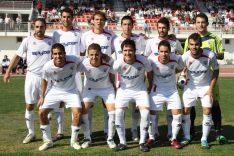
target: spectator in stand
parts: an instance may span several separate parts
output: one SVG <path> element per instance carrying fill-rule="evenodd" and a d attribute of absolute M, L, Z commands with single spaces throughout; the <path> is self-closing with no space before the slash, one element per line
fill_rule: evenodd
<path fill-rule="evenodd" d="M 0 15 L 0 30 L 4 29 L 3 28 L 3 22 L 4 24 L 3 19 Z"/>
<path fill-rule="evenodd" d="M 41 14 L 43 6 L 42 2 L 39 0 L 37 4 L 37 9 L 40 16 L 41 16 Z"/>
<path fill-rule="evenodd" d="M 11 20 L 9 16 L 7 14 L 5 18 L 6 29 L 9 30 L 10 26 L 10 22 Z"/>
<path fill-rule="evenodd" d="M 7 55 L 5 55 L 3 60 L 2 61 L 2 74 L 6 74 L 5 73 L 10 63 L 10 60 Z"/>
<path fill-rule="evenodd" d="M 21 16 L 18 16 L 16 19 L 16 23 L 18 31 L 22 30 L 21 29 L 21 25 L 22 21 Z"/>

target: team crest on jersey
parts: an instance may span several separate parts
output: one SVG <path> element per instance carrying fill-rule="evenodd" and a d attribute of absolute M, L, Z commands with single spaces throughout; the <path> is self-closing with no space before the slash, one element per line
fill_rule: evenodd
<path fill-rule="evenodd" d="M 203 63 L 206 67 L 208 63 L 208 61 L 203 61 Z"/>
<path fill-rule="evenodd" d="M 55 70 L 54 72 L 55 76 L 57 73 Z"/>
<path fill-rule="evenodd" d="M 154 52 L 154 55 L 157 56 L 158 56 L 158 52 Z"/>
<path fill-rule="evenodd" d="M 93 36 L 91 39 L 92 40 L 94 40 Z"/>
<path fill-rule="evenodd" d="M 126 69 L 125 65 L 122 70 L 125 71 Z"/>
<path fill-rule="evenodd" d="M 50 42 L 48 42 L 48 45 L 52 45 L 52 43 Z"/>
<path fill-rule="evenodd" d="M 107 70 L 107 68 L 103 68 L 105 69 L 102 71 L 106 72 Z"/>
<path fill-rule="evenodd" d="M 74 70 L 74 67 L 72 66 L 71 65 L 70 70 Z"/>
<path fill-rule="evenodd" d="M 139 72 L 142 68 L 143 67 L 137 67 L 137 69 Z"/>
<path fill-rule="evenodd" d="M 36 42 L 33 42 L 33 45 L 36 45 Z"/>
<path fill-rule="evenodd" d="M 107 37 L 108 42 L 110 39 L 110 37 Z"/>
<path fill-rule="evenodd" d="M 156 67 L 156 70 L 159 70 L 159 67 Z"/>
<path fill-rule="evenodd" d="M 173 71 L 174 68 L 174 65 L 170 65 L 170 67 Z"/>

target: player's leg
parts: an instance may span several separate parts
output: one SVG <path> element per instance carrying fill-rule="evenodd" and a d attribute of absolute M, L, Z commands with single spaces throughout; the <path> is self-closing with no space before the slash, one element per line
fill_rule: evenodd
<path fill-rule="evenodd" d="M 171 110 L 167 110 L 167 127 L 168 129 L 167 136 L 169 139 L 170 140 L 172 136 L 172 126 L 173 116 Z"/>
<path fill-rule="evenodd" d="M 24 144 L 32 142 L 34 140 L 35 140 L 34 120 L 34 106 L 37 102 L 39 98 L 40 92 L 40 88 L 41 78 L 29 72 L 28 72 L 26 76 L 24 90 L 26 106 L 25 116 L 27 129 L 28 129 L 28 134 L 23 141 Z"/>
<path fill-rule="evenodd" d="M 116 147 L 116 145 L 113 139 L 115 132 L 115 94 L 114 89 L 105 89 L 99 92 L 99 97 L 101 93 L 102 96 L 101 96 L 103 100 L 106 104 L 105 106 L 108 112 L 108 135 L 107 142 L 108 146 L 112 149 Z"/>
<path fill-rule="evenodd" d="M 91 102 L 85 101 L 83 106 L 82 109 L 82 122 L 83 120 L 82 129 L 83 129 L 84 137 L 83 144 L 81 146 L 82 148 L 86 148 L 90 146 L 91 142 L 90 128 L 89 123 L 88 113 L 90 109 L 93 105 L 93 102 Z"/>
<path fill-rule="evenodd" d="M 43 144 L 39 147 L 39 151 L 43 151 L 48 149 L 49 148 L 53 146 L 52 138 L 51 136 L 51 132 L 48 116 L 49 112 L 53 109 L 47 108 L 43 108 L 39 110 L 40 124 L 40 128 L 42 132 L 43 136 Z"/>
<path fill-rule="evenodd" d="M 64 137 L 63 133 L 64 127 L 64 102 L 61 102 L 59 108 L 55 109 L 54 109 L 56 121 L 57 127 L 57 134 L 54 136 L 53 136 L 52 140 L 53 138 L 53 142 L 60 140 Z"/>
<path fill-rule="evenodd" d="M 172 114 L 173 118 L 172 122 L 171 126 L 172 124 L 172 131 L 171 144 L 174 148 L 179 149 L 183 147 L 181 145 L 177 138 L 177 136 L 181 127 L 182 122 L 182 118 L 181 109 L 171 109 Z"/>
<path fill-rule="evenodd" d="M 104 136 L 106 140 L 108 136 L 108 112 L 104 101 L 103 100 L 102 98 L 103 109 L 104 107 L 103 111 L 104 117 L 103 115 L 104 119 Z"/>
<path fill-rule="evenodd" d="M 193 107 L 191 108 L 190 117 L 191 122 L 190 131 L 191 137 L 194 137 L 195 133 L 195 126 L 196 112 L 195 107 Z"/>
<path fill-rule="evenodd" d="M 214 128 L 216 133 L 216 140 L 220 143 L 218 144 L 223 144 L 227 143 L 227 139 L 226 138 L 221 132 L 222 120 L 221 111 L 219 103 L 220 98 L 219 91 L 219 86 L 217 82 L 214 89 L 214 96 L 215 100 L 213 102 L 212 109 L 211 113 L 212 111 L 212 119 L 214 124 Z"/>
<path fill-rule="evenodd" d="M 156 135 L 155 127 L 156 121 L 155 123 L 156 119 L 156 115 L 157 117 L 159 113 L 155 110 L 150 110 L 150 120 L 148 132 L 149 136 L 149 139 L 147 140 L 147 144 L 150 148 L 151 147 L 154 145 L 155 141 L 155 133 Z"/>
<path fill-rule="evenodd" d="M 137 141 L 139 140 L 138 133 L 138 128 L 137 130 L 140 116 L 139 110 L 140 109 L 136 108 L 136 104 L 134 101 L 132 104 L 132 113 L 131 111 L 132 123 L 131 127 L 132 139 L 133 141 Z"/>

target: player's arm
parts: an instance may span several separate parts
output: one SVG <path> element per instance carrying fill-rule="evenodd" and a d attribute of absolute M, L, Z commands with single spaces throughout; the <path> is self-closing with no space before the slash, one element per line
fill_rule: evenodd
<path fill-rule="evenodd" d="M 188 47 L 188 38 L 187 38 L 184 44 L 184 53 L 185 53 L 189 50 Z"/>
<path fill-rule="evenodd" d="M 213 71 L 213 73 L 210 85 L 209 89 L 206 94 L 211 98 L 211 101 L 213 101 L 214 97 L 213 98 L 214 95 L 213 94 L 215 85 L 218 79 L 219 73 L 219 69 L 217 69 Z"/>
<path fill-rule="evenodd" d="M 149 94 L 152 88 L 153 82 L 153 71 L 149 71 L 151 72 L 147 72 L 148 86 L 147 91 L 148 89 L 148 92 Z"/>
<path fill-rule="evenodd" d="M 116 91 L 116 86 L 115 83 L 116 85 L 115 80 L 115 74 L 111 73 L 109 73 L 109 75 L 110 81 L 113 86 L 115 91 Z"/>
<path fill-rule="evenodd" d="M 216 54 L 216 58 L 219 60 L 223 60 L 224 58 L 224 49 L 221 41 L 218 36 L 217 38 L 216 36 L 216 45 L 214 45 L 218 47 L 216 49 L 218 50 Z"/>
<path fill-rule="evenodd" d="M 9 67 L 8 67 L 4 76 L 4 81 L 5 83 L 9 83 L 10 81 L 10 74 L 14 66 L 15 67 L 17 65 L 20 60 L 20 56 L 16 55 L 14 55 L 14 56 L 10 63 Z"/>
<path fill-rule="evenodd" d="M 41 84 L 41 93 L 40 98 L 38 102 L 38 105 L 37 106 L 39 107 L 43 105 L 46 91 L 48 82 L 44 79 L 42 79 Z"/>

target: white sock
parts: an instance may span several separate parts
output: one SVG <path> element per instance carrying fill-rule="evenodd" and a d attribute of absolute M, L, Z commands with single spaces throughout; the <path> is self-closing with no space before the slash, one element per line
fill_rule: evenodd
<path fill-rule="evenodd" d="M 49 121 L 50 123 L 52 119 L 52 111 L 50 111 L 47 116 Z"/>
<path fill-rule="evenodd" d="M 170 109 L 169 111 L 168 109 L 167 114 L 167 123 L 168 131 L 167 136 L 172 136 L 172 128 L 173 116 Z"/>
<path fill-rule="evenodd" d="M 76 141 L 77 138 L 80 130 L 80 127 L 78 126 L 73 126 L 72 124 L 71 129 L 71 143 Z"/>
<path fill-rule="evenodd" d="M 203 113 L 202 131 L 202 136 L 201 140 L 207 140 L 210 130 L 211 126 L 211 122 L 212 118 L 211 114 L 209 115 L 204 115 Z"/>
<path fill-rule="evenodd" d="M 125 129 L 124 116 L 124 110 L 120 108 L 117 108 L 116 110 L 116 114 L 115 123 L 117 132 L 119 137 L 120 143 L 126 145 Z"/>
<path fill-rule="evenodd" d="M 155 136 L 154 138 L 155 132 L 155 125 L 156 115 L 151 115 L 150 113 L 150 121 L 148 133 L 149 133 L 149 139 L 151 139 L 155 140 Z"/>
<path fill-rule="evenodd" d="M 89 123 L 88 114 L 83 114 L 82 117 L 83 124 L 82 125 L 84 136 L 84 138 L 92 140 L 91 139 L 90 134 Z"/>
<path fill-rule="evenodd" d="M 28 131 L 29 134 L 33 134 L 34 135 L 35 134 L 34 127 L 34 110 L 30 111 L 26 110 L 25 113 L 26 124 Z"/>
<path fill-rule="evenodd" d="M 90 132 L 90 136 L 92 133 L 92 119 L 93 111 L 91 107 L 88 112 L 89 126 Z"/>
<path fill-rule="evenodd" d="M 136 108 L 136 104 L 134 104 L 136 103 L 132 104 L 132 111 L 131 116 L 132 114 L 132 119 L 131 132 L 134 133 L 132 132 L 137 131 L 138 123 L 140 118 L 140 114 L 138 109 Z"/>
<path fill-rule="evenodd" d="M 172 140 L 177 139 L 177 136 L 181 127 L 182 119 L 182 115 L 180 114 L 176 115 L 173 115 L 172 126 Z"/>
<path fill-rule="evenodd" d="M 141 119 L 140 124 L 140 140 L 139 144 L 144 143 L 145 143 L 147 135 L 149 124 L 149 110 L 147 109 L 144 109 L 140 110 Z"/>
<path fill-rule="evenodd" d="M 115 133 L 115 111 L 111 111 L 109 112 L 108 113 L 109 118 L 108 123 L 108 139 L 106 140 L 110 140 L 114 138 L 113 137 Z"/>
<path fill-rule="evenodd" d="M 190 136 L 190 129 L 191 125 L 190 114 L 188 115 L 183 115 L 182 119 L 183 117 L 182 121 L 183 119 L 182 124 L 182 125 L 184 136 L 185 138 L 190 140 L 191 139 Z"/>
<path fill-rule="evenodd" d="M 53 111 L 55 111 L 57 124 L 58 129 L 57 134 L 63 134 L 64 122 L 64 108 L 60 108 L 55 110 Z"/>
<path fill-rule="evenodd" d="M 159 114 L 160 113 L 156 112 L 155 123 L 155 134 L 161 135 L 159 133 L 158 124 L 159 118 Z"/>
<path fill-rule="evenodd" d="M 42 132 L 43 136 L 43 141 L 50 142 L 52 142 L 51 132 L 50 127 L 50 125 L 40 125 L 40 128 Z"/>
<path fill-rule="evenodd" d="M 103 109 L 104 117 L 104 133 L 107 134 L 108 134 L 108 113 L 107 109 Z"/>

